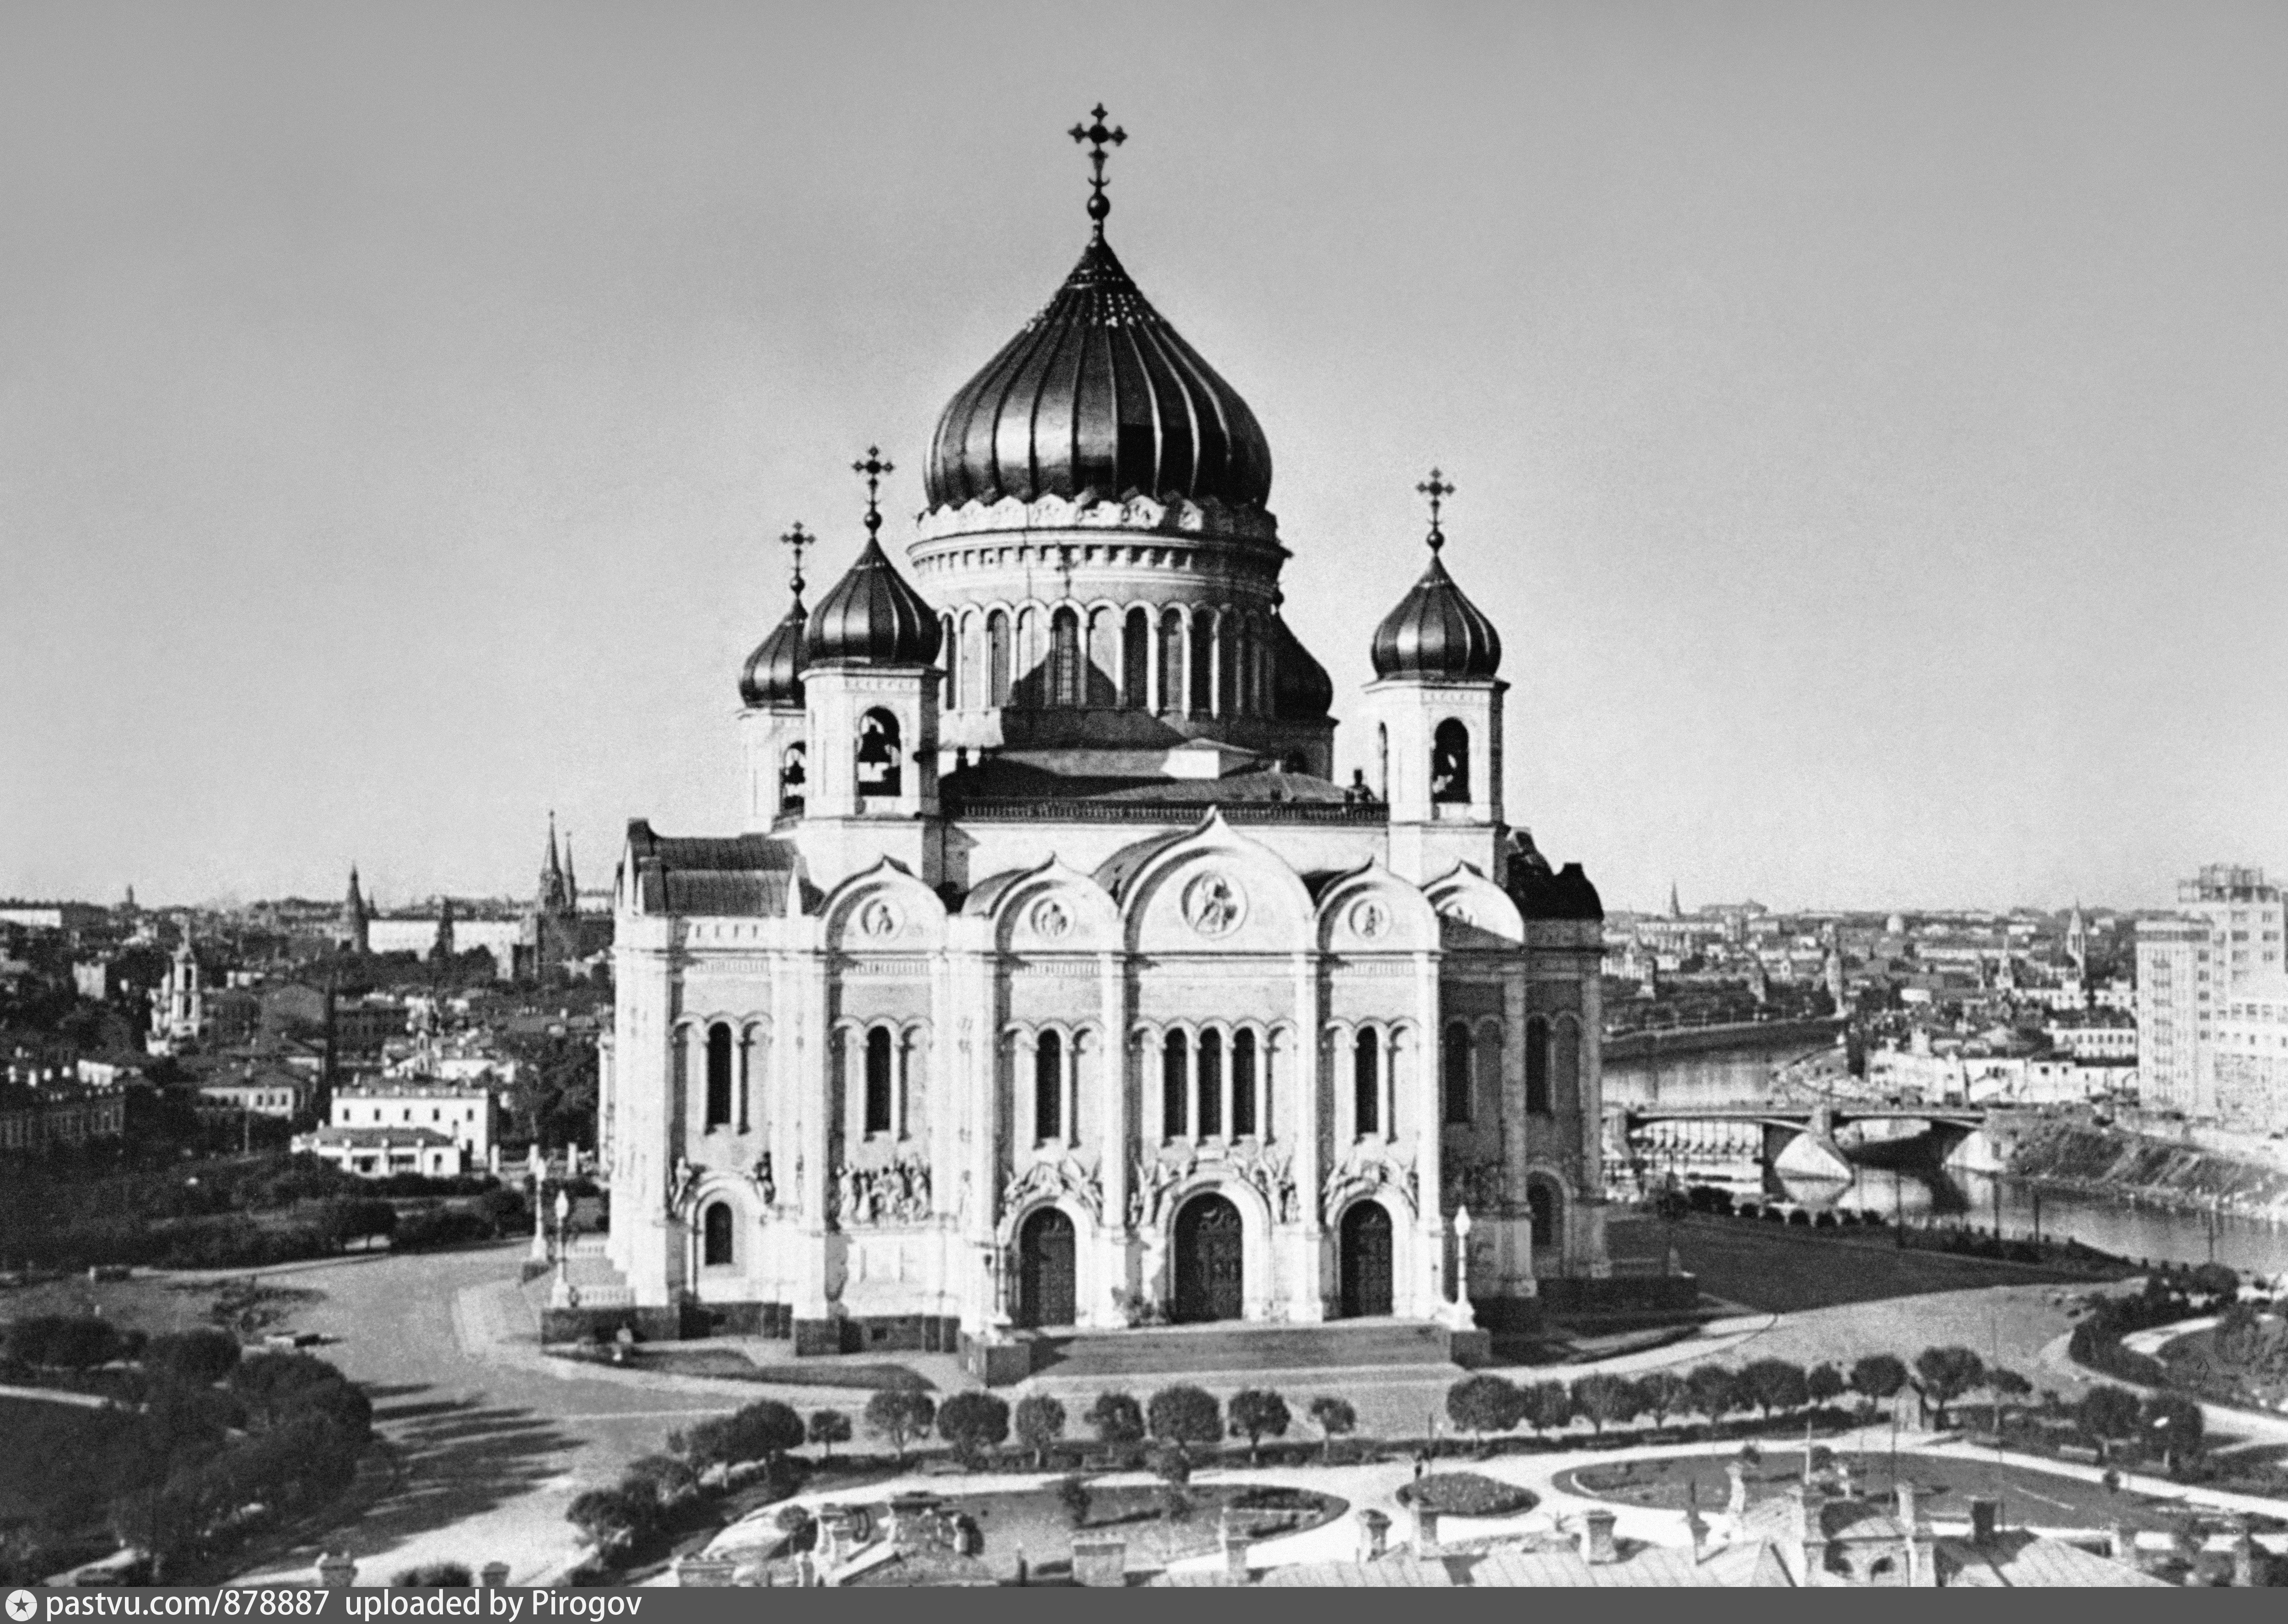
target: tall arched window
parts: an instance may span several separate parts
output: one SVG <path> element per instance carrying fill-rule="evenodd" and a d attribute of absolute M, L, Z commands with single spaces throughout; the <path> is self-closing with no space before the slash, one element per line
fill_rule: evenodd
<path fill-rule="evenodd" d="M 1252 1031 L 1243 1030 L 1234 1034 L 1231 1046 L 1232 1097 L 1231 1136 L 1235 1138 L 1258 1135 L 1262 1131 L 1257 1096 L 1258 1076 L 1258 1049 L 1256 1036 Z"/>
<path fill-rule="evenodd" d="M 727 1266 L 734 1264 L 734 1215 L 727 1202 L 717 1201 L 707 1207 L 703 1220 L 703 1261 L 705 1266 Z"/>
<path fill-rule="evenodd" d="M 704 1127 L 710 1129 L 728 1125 L 732 1119 L 733 1092 L 733 1034 L 728 1026 L 717 1022 L 708 1031 L 705 1084 Z"/>
<path fill-rule="evenodd" d="M 1084 703 L 1082 657 L 1079 619 L 1076 611 L 1069 606 L 1056 609 L 1051 624 L 1050 690 L 1049 702 L 1054 707 L 1077 709 Z"/>
<path fill-rule="evenodd" d="M 1158 711 L 1165 716 L 1184 714 L 1183 688 L 1187 665 L 1187 643 L 1182 615 L 1172 607 L 1163 613 L 1160 623 L 1160 692 L 1157 698 Z"/>
<path fill-rule="evenodd" d="M 1370 1027 L 1358 1032 L 1354 1045 L 1354 1102 L 1356 1132 L 1362 1136 L 1378 1134 L 1385 1130 L 1380 1120 L 1380 1083 L 1381 1057 L 1378 1034 Z"/>
<path fill-rule="evenodd" d="M 995 708 L 1006 707 L 1010 701 L 1012 673 L 1011 627 L 1007 612 L 995 608 L 988 617 L 987 629 L 989 704 Z"/>
<path fill-rule="evenodd" d="M 941 699 L 941 707 L 948 710 L 958 708 L 958 639 L 954 616 L 948 614 L 941 617 L 941 668 L 944 674 Z"/>
<path fill-rule="evenodd" d="M 887 1026 L 876 1026 L 866 1034 L 863 1132 L 868 1135 L 889 1133 L 893 1129 L 893 1099 L 894 1086 L 894 1035 Z"/>
<path fill-rule="evenodd" d="M 1188 1125 L 1187 1039 L 1180 1031 L 1170 1031 L 1165 1036 L 1163 1046 L 1163 1109 L 1165 1137 L 1172 1139 L 1188 1137 Z"/>
<path fill-rule="evenodd" d="M 1062 1043 L 1060 1034 L 1053 1031 L 1039 1034 L 1035 1049 L 1034 1097 L 1036 1139 L 1045 1141 L 1064 1138 L 1062 1118 L 1062 1081 L 1063 1064 Z"/>
<path fill-rule="evenodd" d="M 1552 1110 L 1550 1075 L 1551 1066 L 1551 1042 L 1549 1025 L 1545 1019 L 1537 1017 L 1528 1020 L 1525 1032 L 1525 1108 L 1529 1114 L 1548 1115 Z"/>
<path fill-rule="evenodd" d="M 1552 1091 L 1556 1113 L 1570 1115 L 1581 1110 L 1580 1084 L 1581 1028 L 1577 1021 L 1569 1018 L 1554 1023 L 1552 1046 Z"/>
<path fill-rule="evenodd" d="M 804 743 L 797 741 L 789 746 L 783 755 L 780 771 L 780 808 L 782 815 L 798 815 L 803 812 L 806 802 L 805 788 L 806 780 L 806 750 Z"/>
<path fill-rule="evenodd" d="M 1471 1038 L 1467 1024 L 1457 1022 L 1449 1025 L 1444 1034 L 1444 1120 L 1450 1124 L 1466 1124 L 1473 1121 Z"/>
<path fill-rule="evenodd" d="M 1151 633 L 1149 612 L 1141 606 L 1131 609 L 1123 623 L 1122 647 L 1122 704 L 1124 709 L 1140 711 L 1149 709 L 1149 646 Z"/>
<path fill-rule="evenodd" d="M 1212 613 L 1195 615 L 1192 624 L 1190 670 L 1187 688 L 1190 714 L 1208 715 L 1212 708 L 1214 668 L 1213 664 L 1214 616 Z"/>
<path fill-rule="evenodd" d="M 1388 731 L 1386 725 L 1378 724 L 1375 737 L 1376 758 L 1376 795 L 1380 799 L 1387 803 L 1390 796 Z"/>
<path fill-rule="evenodd" d="M 1212 1030 L 1200 1034 L 1196 1043 L 1197 1137 L 1204 1138 L 1219 1137 L 1225 1131 L 1222 1108 L 1223 1060 L 1222 1040 L 1219 1034 Z"/>
<path fill-rule="evenodd" d="M 1243 716 L 1253 714 L 1255 709 L 1252 677 L 1254 636 L 1252 617 L 1242 616 L 1237 621 L 1230 661 L 1232 675 L 1232 703 L 1228 708 L 1232 713 Z"/>
<path fill-rule="evenodd" d="M 1431 765 L 1431 798 L 1434 803 L 1467 804 L 1471 802 L 1469 738 L 1467 729 L 1458 719 L 1448 718 L 1438 725 L 1434 735 Z"/>
<path fill-rule="evenodd" d="M 901 731 L 897 717 L 886 709 L 878 709 L 868 710 L 861 718 L 856 756 L 857 790 L 861 798 L 893 798 L 902 794 Z"/>

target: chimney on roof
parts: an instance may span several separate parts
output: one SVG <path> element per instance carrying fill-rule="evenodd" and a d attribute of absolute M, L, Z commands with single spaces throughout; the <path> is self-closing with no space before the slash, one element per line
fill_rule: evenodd
<path fill-rule="evenodd" d="M 1917 1488 L 1911 1481 L 1903 1478 L 1895 1485 L 1897 1522 L 1911 1532 L 1916 1525 L 1918 1517 Z"/>
<path fill-rule="evenodd" d="M 2113 1560 L 2133 1566 L 2138 1565 L 2139 1556 L 2135 1533 L 2117 1517 L 2110 1525 L 2108 1531 L 2109 1553 Z"/>
<path fill-rule="evenodd" d="M 1427 1554 L 1438 1549 L 1440 1517 L 1438 1510 L 1418 1501 L 1410 1507 L 1414 1525 L 1414 1545 L 1418 1554 Z"/>
<path fill-rule="evenodd" d="M 1235 1531 L 1231 1519 L 1230 1508 L 1227 1504 L 1219 1519 L 1219 1538 L 1223 1560 L 1222 1576 L 1225 1583 L 1244 1585 L 1249 1578 L 1248 1555 L 1251 1544 L 1245 1537 Z"/>
<path fill-rule="evenodd" d="M 1998 1531 L 1999 1504 L 1992 1497 L 1978 1496 L 1969 1501 L 1972 1541 L 1975 1544 L 1984 1546 L 1993 1542 Z"/>
<path fill-rule="evenodd" d="M 2254 1588 L 2257 1584 L 2252 1524 L 2248 1517 L 2244 1513 L 2235 1519 L 2233 1529 L 2231 1584 L 2233 1588 Z"/>
<path fill-rule="evenodd" d="M 1595 1507 L 1584 1514 L 1583 1557 L 1590 1565 L 1611 1565 L 1619 1559 L 1614 1534 L 1617 1517 L 1612 1510 Z"/>
<path fill-rule="evenodd" d="M 1386 1514 L 1370 1508 L 1361 1509 L 1357 1514 L 1359 1534 L 1359 1561 L 1369 1562 L 1380 1558 L 1386 1554 L 1387 1533 L 1391 1520 Z"/>

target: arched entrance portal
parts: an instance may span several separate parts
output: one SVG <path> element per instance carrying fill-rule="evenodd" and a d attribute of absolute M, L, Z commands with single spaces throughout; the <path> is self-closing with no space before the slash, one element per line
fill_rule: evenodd
<path fill-rule="evenodd" d="M 1361 1200 L 1345 1213 L 1340 1224 L 1340 1314 L 1346 1318 L 1386 1316 L 1393 1312 L 1393 1227 L 1387 1211 L 1376 1201 Z"/>
<path fill-rule="evenodd" d="M 1243 1235 L 1241 1216 L 1235 1205 L 1221 1196 L 1205 1193 L 1186 1205 L 1177 1216 L 1174 1237 L 1174 1302 L 1172 1318 L 1180 1323 L 1240 1319 L 1243 1311 Z"/>
<path fill-rule="evenodd" d="M 1019 1288 L 1015 1319 L 1019 1324 L 1029 1327 L 1069 1326 L 1076 1321 L 1076 1235 L 1071 1218 L 1053 1206 L 1036 1212 L 1025 1221 L 1019 1234 Z"/>

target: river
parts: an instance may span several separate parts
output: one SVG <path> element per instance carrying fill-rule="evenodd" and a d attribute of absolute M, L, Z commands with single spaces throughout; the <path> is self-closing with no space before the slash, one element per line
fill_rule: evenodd
<path fill-rule="evenodd" d="M 2235 1215 L 2212 1215 L 2136 1204 L 2125 1199 L 2044 1189 L 2014 1178 L 1964 1172 L 1856 1167 L 1851 1184 L 1784 1180 L 1762 1168 L 1744 1143 L 1742 1155 L 1713 1161 L 1697 1158 L 1689 1170 L 1700 1179 L 1784 1193 L 1810 1208 L 1868 1208 L 1909 1224 L 1966 1223 L 1991 1228 L 1998 1221 L 2006 1233 L 2069 1237 L 2108 1253 L 2133 1259 L 2197 1264 L 2213 1258 L 2242 1271 L 2271 1274 L 2288 1267 L 2288 1228 Z M 1610 1062 L 1603 1069 L 1604 1098 L 1609 1103 L 1717 1105 L 1762 1103 L 1774 1095 L 1777 1070 L 1792 1063 L 1807 1069 L 1840 1053 L 1795 1043 L 1782 1047 L 1749 1047 Z"/>

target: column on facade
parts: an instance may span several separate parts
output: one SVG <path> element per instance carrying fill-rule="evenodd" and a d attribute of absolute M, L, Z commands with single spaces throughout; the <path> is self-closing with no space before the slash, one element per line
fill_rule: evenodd
<path fill-rule="evenodd" d="M 1205 709 L 1210 715 L 1220 717 L 1223 714 L 1224 677 L 1226 666 L 1225 646 L 1227 621 L 1222 612 L 1210 612 L 1208 618 L 1208 650 L 1207 692 Z"/>
<path fill-rule="evenodd" d="M 894 1069 L 892 1081 L 891 1123 L 894 1140 L 902 1146 L 909 1137 L 910 1104 L 917 1050 L 923 1041 L 918 1034 L 910 1031 L 898 1033 L 894 1048 Z"/>
<path fill-rule="evenodd" d="M 1038 1034 L 1029 1029 L 1010 1034 L 1013 1061 L 1012 1093 L 1014 1119 L 1019 1129 L 1017 1149 L 1020 1153 L 1040 1143 L 1042 1136 L 1038 1108 L 1037 1066 Z"/>
<path fill-rule="evenodd" d="M 760 1039 L 759 1028 L 744 1027 L 738 1030 L 735 1050 L 735 1086 L 736 1092 L 734 1117 L 735 1132 L 744 1136 L 750 1129 L 752 1049 Z"/>
<path fill-rule="evenodd" d="M 1180 1034 L 1180 1048 L 1183 1062 L 1183 1084 L 1181 1096 L 1186 1103 L 1188 1118 L 1183 1125 L 1185 1137 L 1196 1142 L 1200 1137 L 1201 1119 L 1198 1111 L 1198 1067 L 1199 1050 L 1198 1033 Z"/>
<path fill-rule="evenodd" d="M 1398 1058 L 1401 1051 L 1402 1027 L 1394 1024 L 1385 1031 L 1379 1048 L 1379 1063 L 1376 1077 L 1378 1137 L 1386 1143 L 1395 1140 L 1398 1119 L 1396 1110 L 1400 1087 Z M 1409 1050 L 1410 1062 L 1417 1058 Z"/>
<path fill-rule="evenodd" d="M 1083 1033 L 1076 1028 L 1060 1045 L 1059 1098 L 1060 1102 L 1060 1140 L 1067 1146 L 1076 1145 L 1079 1139 L 1078 1097 L 1079 1054 L 1084 1042 Z"/>
<path fill-rule="evenodd" d="M 1233 1113 L 1235 1073 L 1235 1033 L 1222 1033 L 1219 1040 L 1218 1095 L 1219 1109 L 1218 1121 L 1220 1137 L 1228 1142 L 1235 1138 L 1235 1117 Z"/>
<path fill-rule="evenodd" d="M 790 1097 L 798 1101 L 798 1173 L 801 1192 L 801 1253 L 794 1270 L 794 1318 L 818 1321 L 828 1317 L 826 1239 L 828 1229 L 828 1195 L 831 1173 L 833 1059 L 830 1024 L 827 958 L 814 947 L 798 960 L 792 975 L 798 1029 L 789 1048 Z"/>
<path fill-rule="evenodd" d="M 1275 1108 L 1281 1098 L 1292 1097 L 1291 1119 L 1295 1125 L 1291 1167 L 1297 1188 L 1299 1224 L 1291 1316 L 1308 1321 L 1323 1319 L 1327 1306 L 1322 1201 L 1322 1113 L 1323 1042 L 1318 959 L 1315 951 L 1295 955 L 1295 1022 L 1290 1045 L 1294 1058 L 1271 1097 Z"/>
<path fill-rule="evenodd" d="M 1101 1249 L 1097 1305 L 1084 1310 L 1084 1319 L 1104 1312 L 1108 1292 L 1129 1289 L 1127 1215 L 1132 1133 L 1129 1121 L 1128 1059 L 1131 1050 L 1126 978 L 1122 957 L 1107 952 L 1099 956 L 1100 1037 L 1098 1064 L 1099 1169 L 1102 1198 Z"/>
<path fill-rule="evenodd" d="M 1416 1041 L 1409 1084 L 1415 1113 L 1414 1134 L 1426 1267 L 1422 1277 L 1429 1311 L 1435 1311 L 1445 1303 L 1445 1217 L 1442 1208 L 1442 1113 L 1438 1097 L 1440 1081 L 1438 1064 L 1439 1005 L 1438 962 L 1434 954 L 1416 955 Z"/>
<path fill-rule="evenodd" d="M 1312 1033 L 1313 1050 L 1330 1081 L 1333 1111 L 1333 1138 L 1337 1161 L 1346 1158 L 1358 1137 L 1355 1080 L 1355 1036 L 1346 1025 L 1327 1026 Z"/>

